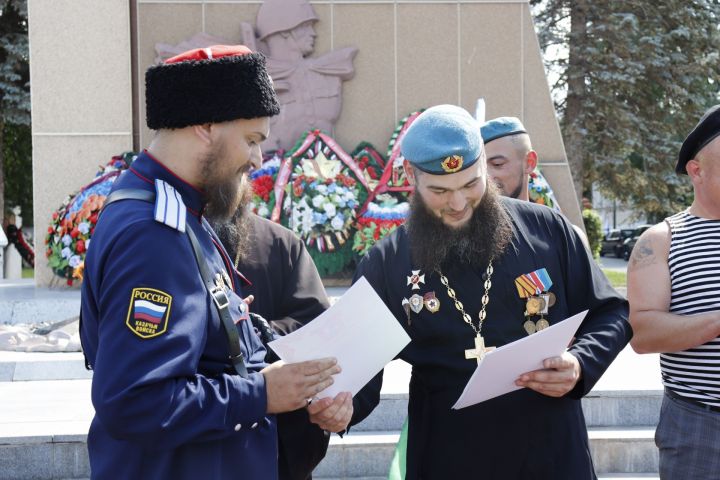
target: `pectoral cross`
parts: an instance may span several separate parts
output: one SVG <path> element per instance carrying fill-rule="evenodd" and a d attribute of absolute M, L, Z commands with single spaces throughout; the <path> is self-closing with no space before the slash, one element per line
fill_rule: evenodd
<path fill-rule="evenodd" d="M 465 359 L 477 359 L 478 364 L 479 364 L 487 352 L 494 350 L 497 347 L 485 347 L 484 338 L 479 334 L 474 338 L 475 345 L 475 349 L 469 349 L 465 350 Z"/>

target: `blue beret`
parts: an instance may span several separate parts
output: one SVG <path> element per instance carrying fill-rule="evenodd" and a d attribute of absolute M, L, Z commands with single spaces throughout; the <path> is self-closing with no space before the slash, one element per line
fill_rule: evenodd
<path fill-rule="evenodd" d="M 481 126 L 481 133 L 484 143 L 488 143 L 496 139 L 511 135 L 523 133 L 527 133 L 524 126 L 518 118 L 514 117 L 499 117 L 488 121 Z"/>
<path fill-rule="evenodd" d="M 687 174 L 686 165 L 688 161 L 693 159 L 701 149 L 707 145 L 720 134 L 720 105 L 715 105 L 706 112 L 692 131 L 688 135 L 682 145 L 680 150 L 677 164 L 675 169 L 677 174 Z"/>
<path fill-rule="evenodd" d="M 401 153 L 412 165 L 427 173 L 434 174 L 445 174 L 457 172 L 466 169 L 475 163 L 483 152 L 483 145 L 480 135 L 478 122 L 465 110 L 457 106 L 449 105 L 438 105 L 428 109 L 418 116 L 408 129 L 401 143 Z"/>

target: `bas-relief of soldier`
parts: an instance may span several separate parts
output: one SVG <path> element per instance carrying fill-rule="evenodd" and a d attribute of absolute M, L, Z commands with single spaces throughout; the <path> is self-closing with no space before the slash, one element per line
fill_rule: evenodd
<path fill-rule="evenodd" d="M 263 144 L 264 150 L 290 149 L 306 130 L 319 129 L 331 133 L 342 111 L 342 83 L 354 77 L 353 60 L 359 50 L 353 46 L 331 51 L 319 57 L 310 57 L 314 51 L 316 34 L 314 24 L 319 20 L 308 0 L 266 0 L 260 7 L 256 19 L 255 31 L 245 21 L 241 25 L 243 43 L 267 55 L 267 69 L 272 78 L 282 112 L 271 120 L 271 133 L 269 139 Z M 161 60 L 191 48 L 202 48 L 217 44 L 234 42 L 205 33 L 200 33 L 177 45 L 156 44 L 157 60 Z"/>

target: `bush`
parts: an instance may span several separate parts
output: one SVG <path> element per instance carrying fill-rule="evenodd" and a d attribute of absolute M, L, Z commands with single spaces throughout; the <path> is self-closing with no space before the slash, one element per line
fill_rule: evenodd
<path fill-rule="evenodd" d="M 594 258 L 598 258 L 601 248 L 601 244 L 603 235 L 601 218 L 595 210 L 589 209 L 583 209 L 582 214 L 582 218 L 590 246 L 591 254 L 592 252 Z"/>

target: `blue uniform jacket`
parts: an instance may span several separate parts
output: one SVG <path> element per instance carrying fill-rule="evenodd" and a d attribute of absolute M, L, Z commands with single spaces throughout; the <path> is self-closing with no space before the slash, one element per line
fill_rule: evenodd
<path fill-rule="evenodd" d="M 155 204 L 137 200 L 124 200 L 109 205 L 102 215 L 93 234 L 86 260 L 82 296 L 82 320 L 81 337 L 86 358 L 93 367 L 92 400 L 96 413 L 87 436 L 92 478 L 133 479 L 277 479 L 277 436 L 274 416 L 266 416 L 266 388 L 262 370 L 266 351 L 249 321 L 239 321 L 240 344 L 249 372 L 248 380 L 236 375 L 228 359 L 228 341 L 218 313 L 204 285 L 184 227 L 193 229 L 213 273 L 225 277 L 233 319 L 241 317 L 240 277 L 211 228 L 202 224 L 203 194 L 174 175 L 146 152 L 113 185 L 113 190 L 124 188 L 155 190 L 157 185 L 164 189 Z"/>

